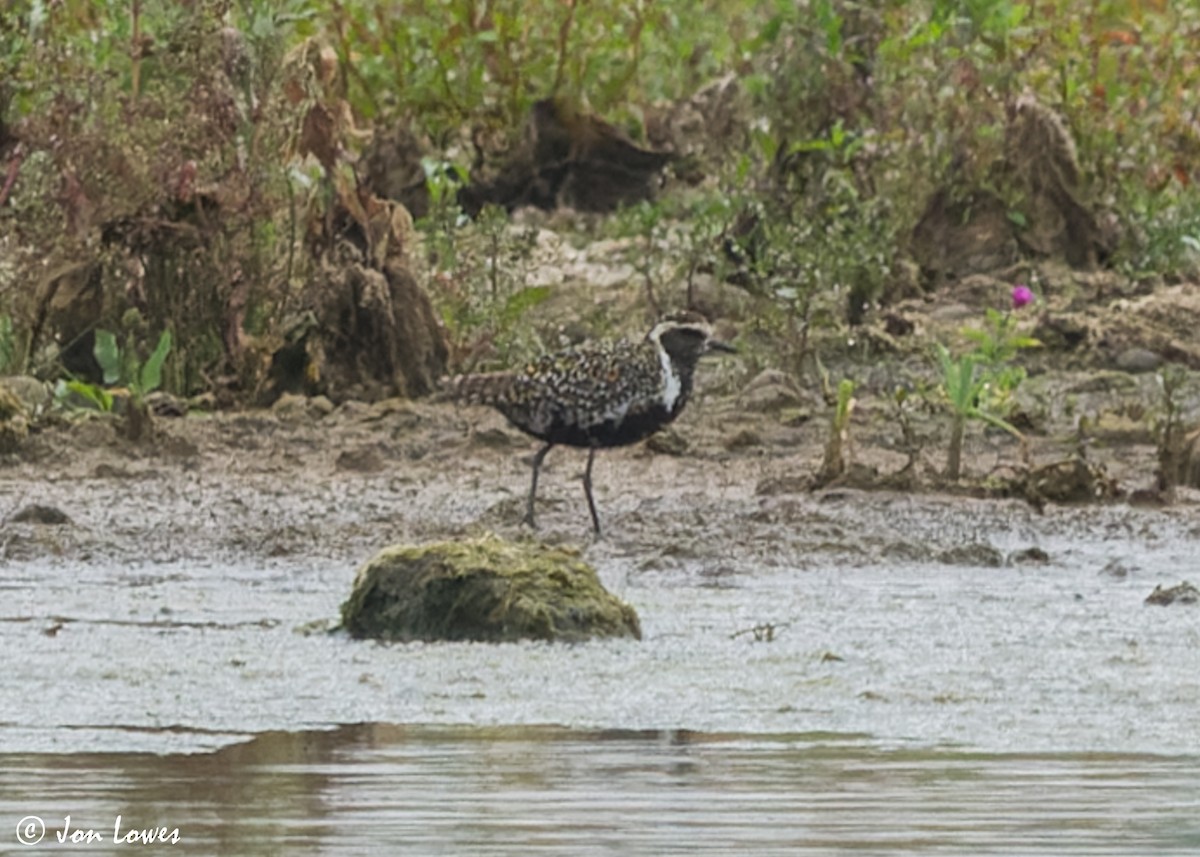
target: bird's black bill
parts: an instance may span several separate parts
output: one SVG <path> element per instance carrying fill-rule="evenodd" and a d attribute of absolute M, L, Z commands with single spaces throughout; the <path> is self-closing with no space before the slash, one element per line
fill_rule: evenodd
<path fill-rule="evenodd" d="M 709 339 L 706 344 L 706 352 L 711 352 L 716 351 L 728 353 L 738 353 L 738 349 L 734 346 L 728 343 L 714 339 Z"/>

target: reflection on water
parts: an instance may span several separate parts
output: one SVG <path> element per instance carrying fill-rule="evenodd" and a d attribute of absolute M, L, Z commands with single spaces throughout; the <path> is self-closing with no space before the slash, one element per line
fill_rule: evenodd
<path fill-rule="evenodd" d="M 454 728 L 369 724 L 328 731 L 265 734 L 209 754 L 10 754 L 0 756 L 0 812 L 9 848 L 17 820 L 32 813 L 46 820 L 47 834 L 41 845 L 19 853 L 66 851 L 55 839 L 69 814 L 72 829 L 94 828 L 105 841 L 75 848 L 88 854 L 129 852 L 111 843 L 114 818 L 122 815 L 122 830 L 163 825 L 180 830 L 179 846 L 153 846 L 158 853 L 254 854 L 755 854 L 901 853 L 1092 854 L 1197 853 L 1200 849 L 1197 758 L 1125 754 L 982 754 L 950 749 L 885 749 L 865 736 L 826 734 L 764 735 L 569 730 L 549 727 Z"/>

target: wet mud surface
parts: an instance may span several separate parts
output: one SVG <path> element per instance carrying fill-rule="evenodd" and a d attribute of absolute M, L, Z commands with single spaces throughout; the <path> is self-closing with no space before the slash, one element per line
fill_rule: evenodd
<path fill-rule="evenodd" d="M 580 483 L 584 454 L 554 449 L 540 481 L 540 538 L 580 546 L 604 584 L 639 612 L 644 638 L 579 644 L 377 644 L 330 632 L 359 565 L 386 545 L 492 532 L 519 539 L 532 445 L 488 411 L 404 403 L 223 415 L 163 421 L 154 446 L 127 446 L 98 420 L 37 435 L 29 458 L 0 473 L 3 674 L 0 678 L 0 820 L 43 828 L 43 841 L 21 853 L 58 853 L 64 831 L 99 830 L 89 853 L 125 853 L 110 841 L 113 825 L 179 832 L 178 853 L 371 853 L 384 842 L 424 853 L 921 853 L 1068 854 L 1195 853 L 1195 747 L 1200 745 L 1200 635 L 1195 604 L 1146 605 L 1148 593 L 1194 575 L 1200 528 L 1187 492 L 1174 506 L 1048 505 L 942 494 L 803 488 L 819 461 L 823 426 L 788 427 L 715 396 L 702 396 L 676 425 L 679 456 L 641 446 L 598 455 L 594 483 L 606 534 L 594 542 Z M 1108 463 L 1127 482 L 1146 478 L 1154 449 L 1134 444 Z M 1012 458 L 1002 439 L 975 437 L 971 465 Z M 866 443 L 858 460 L 894 470 L 899 455 Z M 757 442 L 727 444 L 751 431 Z"/>
<path fill-rule="evenodd" d="M 1189 606 L 1157 608 L 1142 603 L 1157 584 L 1172 585 L 1193 573 L 1200 537 L 1193 504 L 1147 509 L 1117 503 L 1037 510 L 1022 501 L 837 488 L 816 492 L 781 488 L 811 473 L 819 460 L 821 429 L 787 431 L 761 418 L 762 445 L 730 452 L 721 441 L 748 419 L 717 396 L 699 400 L 677 425 L 689 451 L 676 457 L 638 446 L 598 455 L 594 483 L 606 534 L 594 541 L 579 480 L 586 456 L 563 448 L 551 452 L 539 490 L 539 538 L 580 547 L 607 587 L 638 609 L 646 639 L 584 645 L 377 645 L 329 633 L 359 565 L 384 546 L 492 531 L 519 539 L 532 445 L 487 410 L 426 404 L 345 405 L 325 417 L 261 412 L 163 421 L 156 445 L 135 447 L 114 440 L 111 426 L 97 421 L 42 434 L 40 454 L 3 472 L 3 646 L 16 656 L 0 697 L 0 747 L 9 750 L 201 750 L 245 739 L 263 731 L 326 728 L 343 723 L 555 724 L 585 728 L 677 728 L 753 733 L 826 731 L 865 733 L 889 744 L 954 745 L 1000 750 L 1180 751 L 1200 740 L 1200 629 Z M 60 509 L 68 522 L 17 522 L 13 514 L 33 504 Z"/>

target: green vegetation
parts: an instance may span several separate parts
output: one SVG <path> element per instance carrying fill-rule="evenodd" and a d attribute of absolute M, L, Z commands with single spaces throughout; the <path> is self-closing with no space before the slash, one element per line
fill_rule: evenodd
<path fill-rule="evenodd" d="M 1178 367 L 1165 367 L 1159 371 L 1157 378 L 1162 396 L 1162 413 L 1156 421 L 1155 432 L 1157 436 L 1157 487 L 1164 492 L 1172 492 L 1180 485 L 1189 484 L 1189 477 L 1195 477 L 1187 471 L 1196 467 L 1192 460 L 1195 437 L 1194 432 L 1190 435 L 1184 422 L 1180 404 L 1187 374 Z"/>
<path fill-rule="evenodd" d="M 1133 276 L 1193 277 L 1200 273 L 1200 141 L 1191 94 L 1200 89 L 1200 6 L 1179 0 L 1020 3 L 1009 0 L 933 0 L 863 4 L 837 0 L 661 0 L 654 2 L 379 0 L 349 4 L 327 0 L 55 3 L 15 0 L 0 22 L 0 369 L 72 377 L 70 346 L 100 329 L 112 330 L 124 356 L 150 351 L 149 330 L 175 332 L 170 366 L 118 372 L 125 384 L 191 395 L 222 385 L 236 402 L 261 400 L 277 354 L 337 264 L 385 265 L 372 224 L 381 204 L 368 182 L 372 141 L 398 127 L 415 142 L 423 206 L 415 227 L 423 240 L 404 246 L 445 327 L 451 371 L 541 347 L 528 317 L 551 290 L 526 284 L 537 231 L 514 227 L 502 206 L 464 212 L 459 192 L 526 140 L 531 107 L 546 98 L 601 116 L 644 146 L 677 145 L 666 192 L 611 219 L 640 244 L 630 255 L 652 310 L 697 304 L 701 274 L 742 286 L 756 326 L 779 348 L 763 360 L 795 370 L 814 365 L 810 332 L 857 326 L 879 305 L 940 286 L 956 269 L 939 261 L 965 229 L 998 211 L 1010 259 L 1061 255 L 1063 217 L 1081 260 Z M 1000 424 L 1021 373 L 1016 354 L 1029 345 L 998 312 L 972 335 L 977 350 L 954 359 L 941 347 L 937 365 L 960 432 L 970 418 Z M 103 403 L 101 378 L 78 378 Z M 322 317 L 311 328 L 338 337 Z M 132 308 L 145 322 L 123 323 Z"/>
<path fill-rule="evenodd" d="M 6 372 L 13 366 L 17 349 L 15 334 L 11 317 L 7 315 L 0 315 L 0 373 Z"/>
<path fill-rule="evenodd" d="M 635 120 L 644 105 L 686 94 L 732 67 L 760 28 L 790 5 L 782 0 L 762 5 L 728 0 L 678 0 L 662 3 L 587 2 L 579 0 L 501 0 L 484 4 L 420 0 L 403 4 L 382 0 L 348 4 L 318 0 L 301 5 L 323 26 L 346 78 L 346 96 L 356 111 L 369 119 L 387 120 L 397 116 L 417 116 L 425 131 L 442 141 L 459 135 L 464 126 L 476 124 L 507 130 L 522 122 L 534 100 L 558 95 L 605 113 L 621 112 Z"/>
<path fill-rule="evenodd" d="M 489 356 L 531 353 L 537 349 L 533 332 L 522 321 L 529 310 L 543 303 L 552 295 L 549 286 L 527 286 L 525 280 L 536 239 L 536 231 L 511 229 L 506 213 L 495 205 L 486 205 L 472 222 L 450 197 L 431 192 L 430 216 L 425 221 L 440 220 L 442 225 L 429 228 L 430 263 L 436 267 L 433 279 L 437 286 L 434 295 L 455 364 L 472 369 L 487 367 Z"/>
<path fill-rule="evenodd" d="M 95 330 L 94 356 L 102 371 L 103 386 L 75 378 L 59 382 L 57 397 L 60 403 L 70 405 L 69 394 L 73 393 L 82 398 L 92 408 L 103 413 L 112 412 L 119 396 L 125 398 L 125 422 L 127 436 L 134 441 L 144 437 L 151 423 L 146 397 L 161 387 L 163 366 L 172 346 L 171 331 L 163 331 L 154 350 L 144 362 L 139 358 L 132 336 L 123 349 L 117 342 L 116 336 L 108 330 Z M 116 394 L 107 387 L 117 387 Z"/>
<path fill-rule="evenodd" d="M 996 376 L 983 368 L 980 357 L 974 353 L 963 354 L 956 359 L 951 357 L 950 351 L 939 343 L 935 348 L 942 375 L 942 391 L 949 406 L 952 417 L 951 435 L 947 455 L 946 477 L 951 480 L 959 480 L 961 473 L 961 456 L 966 425 L 969 420 L 978 420 L 1006 431 L 1021 440 L 1021 434 L 1017 429 L 989 410 L 987 404 L 989 387 L 996 381 Z"/>
<path fill-rule="evenodd" d="M 127 388 L 134 401 L 142 401 L 147 395 L 161 387 L 162 368 L 172 344 L 171 331 L 163 331 L 153 352 L 144 362 L 139 359 L 133 345 L 128 345 L 123 349 L 117 344 L 116 337 L 111 331 L 96 330 L 95 356 L 102 369 L 104 383 L 109 385 L 118 384 Z"/>
<path fill-rule="evenodd" d="M 843 379 L 838 385 L 837 400 L 831 420 L 829 435 L 825 446 L 822 464 L 817 476 L 817 484 L 827 484 L 840 476 L 845 472 L 847 464 L 846 460 L 850 441 L 849 436 L 850 419 L 855 403 L 854 397 L 855 383 L 849 379 Z"/>

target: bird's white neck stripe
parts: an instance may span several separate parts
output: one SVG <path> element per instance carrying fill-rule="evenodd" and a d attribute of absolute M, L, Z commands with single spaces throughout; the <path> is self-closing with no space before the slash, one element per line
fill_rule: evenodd
<path fill-rule="evenodd" d="M 661 344 L 656 343 L 663 374 L 663 385 L 662 389 L 664 406 L 668 412 L 673 411 L 678 400 L 682 393 L 682 383 L 668 354 Z"/>

